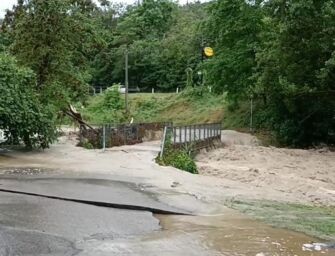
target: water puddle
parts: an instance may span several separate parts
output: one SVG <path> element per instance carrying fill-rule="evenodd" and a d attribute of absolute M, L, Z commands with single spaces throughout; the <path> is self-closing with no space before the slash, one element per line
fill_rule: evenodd
<path fill-rule="evenodd" d="M 257 221 L 252 220 L 238 213 L 233 211 L 229 213 L 219 216 L 156 216 L 160 221 L 163 228 L 165 236 L 172 237 L 178 234 L 179 240 L 185 237 L 192 237 L 198 240 L 201 245 L 202 249 L 213 252 L 212 255 L 228 255 L 232 256 L 236 255 L 240 256 L 298 256 L 335 255 L 335 250 L 329 248 L 321 247 L 321 250 L 307 250 L 303 245 L 322 242 L 317 239 L 295 232 L 283 229 L 277 229 Z"/>

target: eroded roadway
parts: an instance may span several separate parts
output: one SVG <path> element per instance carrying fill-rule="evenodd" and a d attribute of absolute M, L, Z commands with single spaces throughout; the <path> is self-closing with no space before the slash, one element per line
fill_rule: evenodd
<path fill-rule="evenodd" d="M 143 192 L 134 184 L 108 180 L 77 177 L 50 176 L 42 174 L 23 175 L 16 174 L 4 174 L 0 176 L 0 255 L 72 255 L 81 254 L 90 242 L 107 239 L 111 240 L 145 235 L 161 229 L 159 222 L 153 215 L 151 211 L 178 213 L 185 213 L 180 210 L 161 203 L 153 195 Z M 91 202 L 104 203 L 121 208 L 132 207 L 137 210 L 118 209 L 114 207 L 103 207 L 92 205 Z M 76 201 L 86 201 L 90 204 L 74 202 Z M 47 197 L 63 198 L 67 200 L 56 199 Z M 3 191 L 11 191 L 10 193 Z"/>

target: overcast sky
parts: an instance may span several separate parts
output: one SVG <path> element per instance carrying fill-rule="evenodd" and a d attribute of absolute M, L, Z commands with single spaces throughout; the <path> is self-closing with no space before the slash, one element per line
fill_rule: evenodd
<path fill-rule="evenodd" d="M 0 17 L 3 17 L 6 9 L 8 9 L 12 7 L 17 1 L 18 0 L 0 0 Z M 117 0 L 112 2 L 122 2 L 126 3 L 131 4 L 135 2 L 135 0 Z M 179 0 L 179 3 L 183 4 L 187 2 L 187 0 Z M 192 2 L 194 0 L 189 0 L 189 2 Z"/>

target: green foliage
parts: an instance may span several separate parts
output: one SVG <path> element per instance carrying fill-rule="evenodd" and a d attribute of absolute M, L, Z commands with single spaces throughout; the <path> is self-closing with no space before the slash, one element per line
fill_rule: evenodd
<path fill-rule="evenodd" d="M 32 71 L 28 69 L 19 67 L 16 62 L 15 59 L 7 55 L 1 54 L 0 57 L 0 88 L 1 92 L 0 97 L 0 129 L 4 130 L 9 143 L 19 144 L 22 140 L 27 147 L 30 148 L 36 147 L 45 148 L 56 138 L 53 113 L 51 108 L 40 103 L 39 99 L 32 89 L 35 85 L 36 82 L 35 77 Z"/>
<path fill-rule="evenodd" d="M 229 101 L 236 101 L 247 96 L 252 89 L 253 83 L 253 71 L 256 65 L 255 54 L 259 43 L 259 39 L 258 35 L 261 30 L 261 9 L 259 3 L 251 4 L 247 1 L 243 0 L 224 0 L 220 1 L 215 1 L 209 6 L 208 13 L 210 14 L 203 26 L 204 33 L 208 36 L 210 42 L 215 50 L 215 57 L 205 62 L 205 67 L 208 73 L 208 82 L 213 85 L 215 90 L 220 93 L 227 92 Z"/>
<path fill-rule="evenodd" d="M 85 140 L 81 143 L 81 146 L 86 149 L 94 149 L 94 147 L 89 141 Z"/>
<path fill-rule="evenodd" d="M 176 94 L 161 93 L 153 94 L 129 94 L 129 104 L 130 110 L 129 117 L 134 118 L 134 122 L 138 123 L 143 122 L 172 122 L 175 124 L 191 124 L 215 122 L 221 122 L 224 112 L 224 107 L 225 99 L 224 95 L 215 95 L 217 94 L 207 92 L 200 96 L 185 95 L 184 93 Z M 87 106 L 81 110 L 82 113 L 85 119 L 92 123 L 100 124 L 106 122 L 106 120 L 113 120 L 112 116 L 114 112 L 108 110 L 104 111 L 103 103 L 104 95 L 99 95 L 89 98 Z M 123 116 L 119 121 L 130 121 Z M 122 111 L 117 113 L 123 114 Z M 81 109 L 79 105 L 77 109 Z"/>
<path fill-rule="evenodd" d="M 335 46 L 334 42 L 335 32 L 335 3 L 331 1 L 300 1 L 287 1 L 284 7 L 283 1 L 269 1 L 265 7 L 264 30 L 262 34 L 262 46 L 257 55 L 258 70 L 255 76 L 257 80 L 256 93 L 264 95 L 267 103 L 265 107 L 270 126 L 276 133 L 279 140 L 285 144 L 296 146 L 306 146 L 319 143 L 335 143 L 335 96 L 333 79 L 335 73 L 334 58 Z"/>
<path fill-rule="evenodd" d="M 27 1 L 19 1 L 17 5 L 12 12 L 8 12 L 3 27 L 6 34 L 13 42 L 10 47 L 11 53 L 15 55 L 21 65 L 29 66 L 36 74 L 36 90 L 39 90 L 41 100 L 47 104 L 51 103 L 60 108 L 65 108 L 71 99 L 77 99 L 85 94 L 88 89 L 87 83 L 89 76 L 87 69 L 87 65 L 88 55 L 93 54 L 99 43 L 99 38 L 95 32 L 96 31 L 92 20 L 89 16 L 94 10 L 95 6 L 90 0 L 86 1 L 80 1 L 66 0 L 62 1 L 54 0 L 45 1 L 37 0 L 31 0 Z"/>
<path fill-rule="evenodd" d="M 96 124 L 113 123 L 121 123 L 126 120 L 126 116 L 124 112 L 124 106 L 125 108 L 124 100 L 121 96 L 118 89 L 120 85 L 114 85 L 108 89 L 102 94 L 94 97 L 90 100 L 88 106 L 83 109 L 83 114 L 84 118 Z"/>
<path fill-rule="evenodd" d="M 229 106 L 237 108 L 239 101 L 246 102 L 251 95 L 263 103 L 257 109 L 262 113 L 256 113 L 258 126 L 266 127 L 275 132 L 278 140 L 284 144 L 294 146 L 308 146 L 320 143 L 335 144 L 335 90 L 334 83 L 335 69 L 334 58 L 335 46 L 334 42 L 335 32 L 335 1 L 291 0 L 249 1 L 239 0 L 214 1 L 209 8 L 209 17 L 203 27 L 214 47 L 216 54 L 212 59 L 207 61 L 204 65 L 208 73 L 208 80 L 214 87 L 217 92 L 226 92 Z"/>
<path fill-rule="evenodd" d="M 104 108 L 106 108 L 112 110 L 117 110 L 115 111 L 122 110 L 124 107 L 124 103 L 121 98 L 121 96 L 119 90 L 119 85 L 114 85 L 106 90 L 104 93 L 103 104 Z"/>
<path fill-rule="evenodd" d="M 194 160 L 189 151 L 182 149 L 174 149 L 171 145 L 167 144 L 166 146 L 165 144 L 165 150 L 162 158 L 161 159 L 159 155 L 156 160 L 159 164 L 167 166 L 172 166 L 178 169 L 186 171 L 193 174 L 198 174 L 197 168 Z"/>
<path fill-rule="evenodd" d="M 26 66 L 34 72 L 36 83 L 31 83 L 27 95 L 46 113 L 52 112 L 48 119 L 52 120 L 73 101 L 84 102 L 90 86 L 105 86 L 124 81 L 124 54 L 127 47 L 129 51 L 129 77 L 130 87 L 138 87 L 143 91 L 173 91 L 177 88 L 194 87 L 176 96 L 165 96 L 162 104 L 160 97 L 134 97 L 134 102 L 130 104 L 132 117 L 137 121 L 174 121 L 178 123 L 210 122 L 222 119 L 223 108 L 228 106 L 230 110 L 236 110 L 253 96 L 257 102 L 255 121 L 257 126 L 274 131 L 279 141 L 291 146 L 308 146 L 320 143 L 335 143 L 335 42 L 335 2 L 331 0 L 320 1 L 312 0 L 271 0 L 265 1 L 225 0 L 215 1 L 205 4 L 197 3 L 180 6 L 169 0 L 146 0 L 139 4 L 130 6 L 114 5 L 105 0 L 101 0 L 99 8 L 92 0 L 25 0 L 20 0 L 13 9 L 7 12 L 0 34 L 0 52 L 8 52 L 15 56 L 19 65 Z M 123 101 L 116 91 L 108 91 L 102 95 L 89 100 L 88 108 L 84 110 L 85 116 L 94 122 L 119 122 L 127 120 L 123 112 Z M 201 45 L 214 47 L 215 57 L 201 61 Z M 194 86 L 202 83 L 200 77 L 191 74 L 190 70 L 204 72 L 204 87 Z M 247 110 L 243 110 L 242 117 L 235 123 L 244 123 Z M 207 86 L 211 86 L 217 95 L 210 94 Z"/>
<path fill-rule="evenodd" d="M 124 52 L 127 45 L 129 52 L 129 81 L 130 87 L 134 87 L 138 86 L 142 91 L 151 91 L 151 88 L 161 91 L 171 91 L 178 87 L 185 87 L 187 77 L 186 70 L 188 67 L 195 70 L 200 61 L 200 48 L 201 37 L 198 27 L 200 23 L 205 17 L 204 9 L 202 4 L 195 4 L 179 7 L 172 1 L 164 0 L 147 0 L 140 5 L 131 7 L 106 29 L 106 41 L 108 38 L 109 44 L 98 55 L 98 62 L 94 62 L 94 69 L 93 80 L 94 85 L 103 86 L 113 83 L 119 83 L 124 81 Z M 112 29 L 114 29 L 113 33 L 108 32 Z"/>

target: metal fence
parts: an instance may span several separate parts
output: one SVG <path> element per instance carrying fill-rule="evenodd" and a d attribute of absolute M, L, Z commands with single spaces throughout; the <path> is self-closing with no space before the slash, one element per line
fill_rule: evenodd
<path fill-rule="evenodd" d="M 211 123 L 209 124 L 205 124 L 182 126 L 174 126 L 166 127 L 164 137 L 164 142 L 161 144 L 164 145 L 168 142 L 175 148 L 181 148 L 186 146 L 191 150 L 198 150 L 204 148 L 208 148 L 214 145 L 215 141 L 221 141 L 221 127 L 222 129 L 221 123 Z M 162 148 L 163 152 L 165 150 Z"/>
<path fill-rule="evenodd" d="M 125 124 L 116 124 L 92 125 L 93 129 L 86 129 L 80 131 L 80 140 L 82 145 L 88 142 L 95 148 L 107 148 L 117 146 L 127 145 L 131 145 L 143 142 L 145 140 L 160 140 L 163 134 L 163 130 L 166 126 L 170 127 L 173 125 L 170 123 L 160 123 L 147 123 Z"/>

